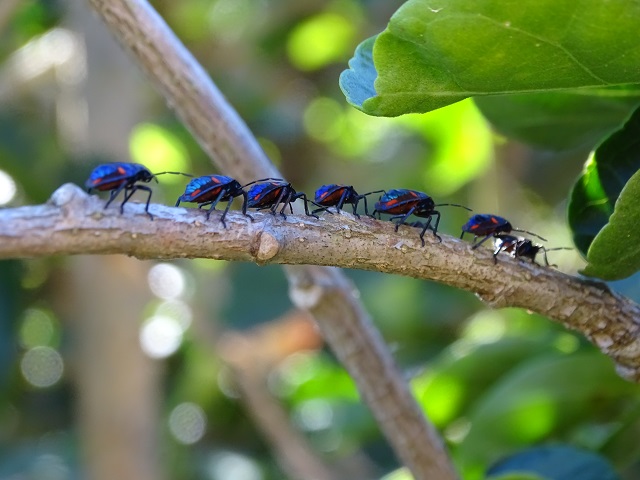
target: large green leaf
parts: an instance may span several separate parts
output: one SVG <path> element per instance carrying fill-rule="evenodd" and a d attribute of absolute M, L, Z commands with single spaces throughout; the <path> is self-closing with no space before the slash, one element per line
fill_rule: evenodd
<path fill-rule="evenodd" d="M 369 115 L 395 116 L 407 113 L 430 111 L 471 96 L 522 93 L 620 85 L 640 83 L 640 38 L 637 34 L 640 4 L 637 0 L 619 0 L 615 2 L 603 2 L 599 0 L 523 0 L 515 3 L 502 0 L 409 0 L 394 14 L 386 30 L 373 41 L 369 39 L 361 44 L 350 64 L 351 69 L 341 75 L 341 86 L 349 102 Z"/>
<path fill-rule="evenodd" d="M 478 399 L 474 409 L 467 416 L 470 423 L 469 431 L 456 453 L 463 469 L 501 457 L 516 448 L 527 446 L 566 432 L 585 418 L 590 418 L 594 421 L 609 421 L 616 411 L 623 407 L 638 390 L 637 386 L 626 382 L 616 375 L 612 362 L 598 352 L 590 351 L 573 355 L 538 358 L 517 366 L 510 374 L 501 378 L 494 388 Z"/>
<path fill-rule="evenodd" d="M 627 183 L 621 193 L 609 222 L 595 238 L 589 249 L 587 258 L 588 263 L 583 272 L 585 275 L 597 277 L 607 280 L 615 280 L 627 277 L 640 270 L 640 245 L 634 241 L 640 234 L 640 209 L 638 203 L 640 196 L 640 172 L 636 172 Z M 640 144 L 640 134 L 638 141 Z"/>
<path fill-rule="evenodd" d="M 619 129 L 640 104 L 640 90 L 603 89 L 596 92 L 589 90 L 590 94 L 583 90 L 577 90 L 566 92 L 549 92 L 514 95 L 484 96 L 475 98 L 475 102 L 485 117 L 504 135 L 538 147 L 560 150 L 582 148 L 589 151 L 604 138 Z"/>
<path fill-rule="evenodd" d="M 529 338 L 503 338 L 493 343 L 478 346 L 461 356 L 459 352 L 460 347 L 454 344 L 451 348 L 445 351 L 426 373 L 414 379 L 413 384 L 416 396 L 432 422 L 438 427 L 443 427 L 459 416 L 491 385 L 517 365 L 539 355 L 557 353 L 556 349 L 547 341 L 542 341 L 538 338 L 530 339 Z"/>
<path fill-rule="evenodd" d="M 593 152 L 586 165 L 585 170 L 574 186 L 568 209 L 569 224 L 573 232 L 574 241 L 579 250 L 591 261 L 598 262 L 604 249 L 614 252 L 618 259 L 627 258 L 628 249 L 634 244 L 624 237 L 633 234 L 635 226 L 627 221 L 621 224 L 622 216 L 616 216 L 617 228 L 606 235 L 607 241 L 614 243 L 604 244 L 600 239 L 598 257 L 591 257 L 590 247 L 596 237 L 610 219 L 617 201 L 627 182 L 640 168 L 640 109 L 638 109 L 619 131 L 610 136 Z M 627 265 L 625 275 L 605 278 L 623 278 L 636 271 L 638 266 Z M 628 199 L 632 203 L 637 203 L 634 190 L 628 190 L 626 194 L 632 196 Z M 587 270 L 597 277 L 597 271 L 588 266 Z M 609 268 L 618 268 L 618 262 L 609 263 Z M 624 219 L 629 216 L 625 212 Z M 628 230 L 619 230 L 624 227 Z"/>

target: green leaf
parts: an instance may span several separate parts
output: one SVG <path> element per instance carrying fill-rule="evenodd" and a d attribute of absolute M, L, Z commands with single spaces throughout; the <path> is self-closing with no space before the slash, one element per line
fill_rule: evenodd
<path fill-rule="evenodd" d="M 466 468 L 498 458 L 518 447 L 530 445 L 571 429 L 584 418 L 610 420 L 611 413 L 620 410 L 638 391 L 638 387 L 625 381 L 616 375 L 612 362 L 599 352 L 589 351 L 568 356 L 560 355 L 553 357 L 536 358 L 517 366 L 507 376 L 500 378 L 496 386 L 477 400 L 475 406 L 467 417 L 470 423 L 469 432 L 460 445 L 457 453 L 460 464 Z"/>
<path fill-rule="evenodd" d="M 426 373 L 414 379 L 413 384 L 416 397 L 433 423 L 438 427 L 443 427 L 460 415 L 491 385 L 510 370 L 538 355 L 556 352 L 551 344 L 537 339 L 529 339 L 517 338 L 505 338 L 493 343 L 478 346 L 462 356 L 455 345 L 445 351 Z"/>
<path fill-rule="evenodd" d="M 640 208 L 638 208 L 638 200 L 640 196 L 640 172 L 636 172 L 624 187 L 615 206 L 615 210 L 608 223 L 595 238 L 589 249 L 587 258 L 588 263 L 582 273 L 586 275 L 608 280 L 615 280 L 625 278 L 640 270 L 640 245 L 634 241 L 640 234 Z M 637 142 L 640 143 L 640 136 Z"/>
<path fill-rule="evenodd" d="M 606 194 L 603 187 L 598 167 L 592 155 L 587 162 L 583 173 L 574 186 L 572 190 L 568 207 L 568 221 L 573 234 L 574 243 L 580 252 L 586 257 L 589 247 L 598 233 L 607 222 L 613 210 L 613 206 Z"/>
<path fill-rule="evenodd" d="M 598 96 L 583 91 L 555 92 L 477 97 L 475 103 L 486 118 L 505 136 L 542 148 L 559 150 L 584 148 L 590 150 L 605 137 L 618 130 L 640 104 L 640 90 L 601 89 Z"/>
<path fill-rule="evenodd" d="M 640 108 L 631 117 L 620 130 L 609 137 L 594 151 L 587 162 L 583 173 L 574 186 L 568 208 L 569 224 L 573 232 L 574 241 L 579 250 L 591 260 L 589 249 L 593 241 L 609 220 L 614 211 L 615 203 L 629 179 L 640 169 L 640 157 L 637 153 L 640 148 Z M 619 255 L 627 250 L 631 244 L 627 241 L 621 242 L 622 237 L 613 238 L 614 243 L 603 247 L 614 249 L 619 259 L 627 255 Z M 616 230 L 615 235 L 626 235 L 632 232 Z"/>
<path fill-rule="evenodd" d="M 340 87 L 345 95 L 349 103 L 359 108 L 366 99 L 376 95 L 374 84 L 377 74 L 373 61 L 372 50 L 377 36 L 373 36 L 364 41 L 356 48 L 355 55 L 349 62 L 349 69 L 342 72 L 339 81 Z"/>
<path fill-rule="evenodd" d="M 347 72 L 341 76 L 341 86 L 349 102 L 369 115 L 395 116 L 407 113 L 430 111 L 472 96 L 521 93 L 634 84 L 640 83 L 640 38 L 637 34 L 637 20 L 640 16 L 640 3 L 636 0 L 620 0 L 614 3 L 597 0 L 525 0 L 517 2 L 506 2 L 502 0 L 410 0 L 395 13 L 386 30 L 373 41 L 369 39 L 359 46 Z"/>

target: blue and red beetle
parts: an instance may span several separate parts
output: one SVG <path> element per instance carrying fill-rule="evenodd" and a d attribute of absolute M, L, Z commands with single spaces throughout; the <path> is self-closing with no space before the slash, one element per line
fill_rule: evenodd
<path fill-rule="evenodd" d="M 426 232 L 429 227 L 429 222 L 423 222 L 418 221 L 410 223 L 407 224 L 408 226 L 421 229 L 420 237 L 422 244 L 423 248 L 425 245 L 424 236 Z"/>
<path fill-rule="evenodd" d="M 431 226 L 431 222 L 434 216 L 436 218 L 432 229 L 435 236 L 441 241 L 441 238 L 437 235 L 437 231 L 440 219 L 440 213 L 434 208 L 438 206 L 456 206 L 471 211 L 469 208 L 458 204 L 436 204 L 431 197 L 424 193 L 417 191 L 405 189 L 396 189 L 388 191 L 380 197 L 379 201 L 375 205 L 374 216 L 376 212 L 380 213 L 391 214 L 390 220 L 398 219 L 395 230 L 397 231 L 400 225 L 405 224 L 408 217 L 413 214 L 418 217 L 427 218 L 427 221 L 423 224 L 423 231 L 421 234 L 421 239 L 424 247 L 424 232 Z"/>
<path fill-rule="evenodd" d="M 546 242 L 546 240 L 534 233 L 519 229 L 513 228 L 510 222 L 504 218 L 491 214 L 474 214 L 462 227 L 462 232 L 459 238 L 463 239 L 464 233 L 470 233 L 475 235 L 472 244 L 474 249 L 490 238 L 500 234 L 507 234 L 514 231 L 530 234 Z M 481 241 L 477 242 L 479 237 L 484 237 Z"/>
<path fill-rule="evenodd" d="M 561 247 L 549 249 L 539 244 L 535 244 L 529 239 L 522 237 L 518 237 L 503 233 L 498 233 L 494 235 L 494 263 L 497 263 L 497 256 L 500 252 L 504 252 L 515 258 L 528 258 L 532 263 L 536 263 L 535 258 L 541 250 L 543 253 L 546 266 L 557 266 L 555 265 L 550 265 L 548 261 L 547 252 L 559 250 L 571 250 L 566 247 Z"/>
<path fill-rule="evenodd" d="M 105 206 L 105 210 L 123 189 L 125 192 L 124 199 L 120 206 L 121 215 L 124 211 L 124 206 L 134 193 L 138 190 L 148 191 L 148 195 L 145 207 L 145 211 L 153 221 L 153 216 L 149 211 L 149 205 L 152 194 L 151 188 L 138 184 L 138 182 L 143 182 L 147 183 L 154 179 L 157 182 L 156 176 L 169 173 L 192 176 L 178 172 L 163 172 L 152 174 L 144 165 L 133 163 L 115 162 L 112 163 L 100 165 L 93 170 L 85 183 L 88 193 L 92 193 L 92 190 L 105 191 L 110 191 L 110 197 Z"/>
<path fill-rule="evenodd" d="M 192 179 L 186 187 L 184 194 L 179 197 L 175 205 L 177 207 L 182 202 L 187 202 L 198 203 L 198 209 L 211 204 L 205 218 L 208 220 L 212 211 L 220 201 L 224 201 L 228 202 L 221 218 L 222 225 L 226 228 L 225 218 L 234 199 L 239 196 L 243 196 L 242 213 L 253 221 L 253 218 L 246 212 L 248 200 L 247 193 L 244 189 L 237 180 L 227 176 L 219 175 L 208 175 Z"/>
<path fill-rule="evenodd" d="M 366 196 L 377 193 L 385 193 L 384 190 L 373 191 L 361 195 L 357 193 L 353 186 L 340 185 L 336 184 L 322 185 L 315 193 L 315 203 L 324 207 L 328 207 L 335 206 L 338 214 L 346 203 L 352 205 L 354 215 L 358 218 L 360 217 L 357 212 L 357 207 L 360 200 L 364 201 L 365 214 L 369 216 Z M 321 208 L 313 211 L 314 214 L 327 208 Z"/>
<path fill-rule="evenodd" d="M 274 216 L 280 203 L 284 204 L 279 213 L 286 219 L 284 211 L 288 205 L 292 214 L 293 212 L 292 203 L 299 198 L 304 199 L 304 207 L 306 215 L 320 218 L 313 213 L 309 213 L 308 203 L 313 203 L 314 205 L 321 206 L 308 199 L 305 193 L 297 192 L 290 183 L 280 179 L 264 179 L 270 181 L 263 183 L 258 183 L 252 186 L 248 193 L 248 199 L 247 206 L 258 210 L 269 209 Z M 264 180 L 259 180 L 255 182 L 261 182 Z"/>

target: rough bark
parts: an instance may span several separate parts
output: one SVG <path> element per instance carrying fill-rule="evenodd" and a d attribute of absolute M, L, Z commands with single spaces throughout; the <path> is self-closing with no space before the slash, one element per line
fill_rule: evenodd
<path fill-rule="evenodd" d="M 319 218 L 293 215 L 285 219 L 252 211 L 253 222 L 239 213 L 230 212 L 227 218 L 228 229 L 224 229 L 214 213 L 207 222 L 203 211 L 152 205 L 153 222 L 143 213 L 143 205 L 127 204 L 124 216 L 115 208 L 104 210 L 102 200 L 88 195 L 72 184 L 67 184 L 55 192 L 49 205 L 0 210 L 0 258 L 89 253 L 100 254 L 122 253 L 142 258 L 208 258 L 266 263 L 327 265 L 405 275 L 446 284 L 473 292 L 492 307 L 520 307 L 542 314 L 580 332 L 617 363 L 619 374 L 630 380 L 640 382 L 640 306 L 610 291 L 605 284 L 567 275 L 554 269 L 501 255 L 496 265 L 489 249 L 472 249 L 469 243 L 443 234 L 441 244 L 428 235 L 425 247 L 421 246 L 417 229 L 403 227 L 395 233 L 393 223 L 364 218 L 358 219 L 347 213 Z M 364 395 L 374 395 L 369 401 L 382 402 L 392 411 L 398 407 L 387 401 L 388 384 L 396 380 L 380 377 L 379 372 L 393 367 L 385 363 L 391 361 L 377 353 L 383 346 L 370 343 L 380 341 L 379 335 L 364 337 L 358 325 L 343 319 L 364 314 L 352 294 L 352 285 L 333 274 L 338 270 L 308 267 L 304 270 L 289 270 L 289 276 L 296 276 L 291 297 L 299 306 L 342 321 L 320 326 L 325 337 L 359 380 Z M 352 365 L 353 358 L 358 358 L 357 366 Z M 404 390 L 395 384 L 392 389 Z"/>

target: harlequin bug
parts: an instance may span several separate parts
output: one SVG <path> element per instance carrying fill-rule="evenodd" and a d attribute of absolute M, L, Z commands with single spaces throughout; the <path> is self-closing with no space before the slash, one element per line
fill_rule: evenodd
<path fill-rule="evenodd" d="M 152 192 L 151 188 L 142 185 L 138 185 L 137 182 L 143 182 L 147 183 L 154 179 L 157 182 L 156 176 L 164 174 L 175 174 L 191 176 L 180 172 L 163 172 L 152 174 L 144 165 L 133 163 L 116 162 L 112 163 L 100 165 L 93 170 L 85 184 L 89 194 L 92 190 L 105 191 L 110 191 L 110 197 L 105 206 L 105 210 L 123 189 L 125 193 L 124 199 L 120 206 L 121 215 L 124 211 L 124 206 L 134 193 L 138 190 L 148 191 L 148 195 L 145 207 L 145 211 L 153 221 L 153 216 L 148 210 Z"/>
<path fill-rule="evenodd" d="M 423 222 L 417 221 L 415 222 L 409 223 L 407 224 L 408 226 L 421 229 L 420 237 L 422 244 L 423 248 L 425 245 L 424 236 L 426 232 L 429 227 L 430 226 L 428 222 Z"/>
<path fill-rule="evenodd" d="M 497 256 L 500 252 L 504 252 L 515 258 L 523 257 L 529 259 L 532 263 L 536 263 L 535 258 L 541 250 L 543 253 L 546 266 L 557 266 L 555 265 L 550 265 L 548 261 L 547 252 L 558 250 L 570 250 L 570 248 L 562 247 L 548 249 L 542 245 L 535 244 L 530 240 L 523 237 L 518 237 L 503 233 L 498 233 L 494 235 L 494 263 L 497 263 Z"/>
<path fill-rule="evenodd" d="M 400 219 L 396 223 L 396 232 L 399 226 L 406 223 L 406 219 L 412 214 L 418 217 L 427 218 L 427 221 L 423 228 L 423 232 L 421 237 L 424 246 L 423 234 L 430 225 L 433 217 L 435 217 L 434 225 L 432 228 L 434 235 L 441 241 L 441 237 L 437 235 L 437 231 L 440 219 L 440 213 L 434 208 L 438 206 L 456 206 L 471 211 L 469 208 L 458 204 L 435 204 L 432 198 L 426 194 L 418 191 L 403 189 L 396 189 L 388 191 L 380 197 L 379 201 L 375 205 L 374 216 L 376 212 L 394 215 L 389 220 Z"/>
<path fill-rule="evenodd" d="M 525 233 L 532 235 L 544 241 L 545 239 L 534 233 L 527 231 L 513 228 L 510 222 L 504 218 L 491 214 L 476 214 L 471 217 L 466 224 L 462 225 L 462 232 L 460 238 L 462 239 L 465 233 L 471 233 L 475 235 L 472 244 L 474 249 L 478 247 L 490 238 L 503 233 L 507 233 L 514 231 Z M 481 241 L 477 242 L 479 237 L 484 237 Z"/>
<path fill-rule="evenodd" d="M 212 211 L 220 201 L 228 201 L 227 205 L 222 215 L 221 221 L 225 229 L 226 225 L 225 218 L 235 197 L 243 196 L 242 213 L 246 216 L 253 220 L 251 216 L 247 214 L 247 193 L 239 182 L 230 177 L 221 175 L 209 175 L 199 177 L 192 179 L 186 187 L 184 194 L 179 197 L 175 205 L 177 207 L 182 202 L 187 202 L 198 203 L 198 209 L 211 204 L 205 218 L 208 220 Z M 249 185 L 256 182 L 251 182 Z"/>
<path fill-rule="evenodd" d="M 292 214 L 293 212 L 292 203 L 299 198 L 304 199 L 304 206 L 306 215 L 320 218 L 313 213 L 309 213 L 308 203 L 313 203 L 314 205 L 321 206 L 308 199 L 305 193 L 300 192 L 296 192 L 290 183 L 282 180 L 275 180 L 264 183 L 259 183 L 251 187 L 248 193 L 247 208 L 254 208 L 258 210 L 269 209 L 275 217 L 278 204 L 282 203 L 283 206 L 279 213 L 286 219 L 284 211 L 288 205 Z M 260 182 L 263 180 L 259 180 L 255 182 Z"/>
<path fill-rule="evenodd" d="M 385 193 L 384 190 L 373 191 L 361 195 L 356 192 L 353 186 L 332 184 L 321 186 L 315 193 L 315 203 L 324 207 L 328 207 L 335 206 L 338 214 L 346 203 L 352 205 L 354 215 L 358 218 L 360 217 L 357 212 L 357 207 L 360 200 L 364 201 L 365 214 L 369 216 L 366 196 L 376 193 Z M 314 214 L 327 208 L 321 208 L 313 211 Z"/>

